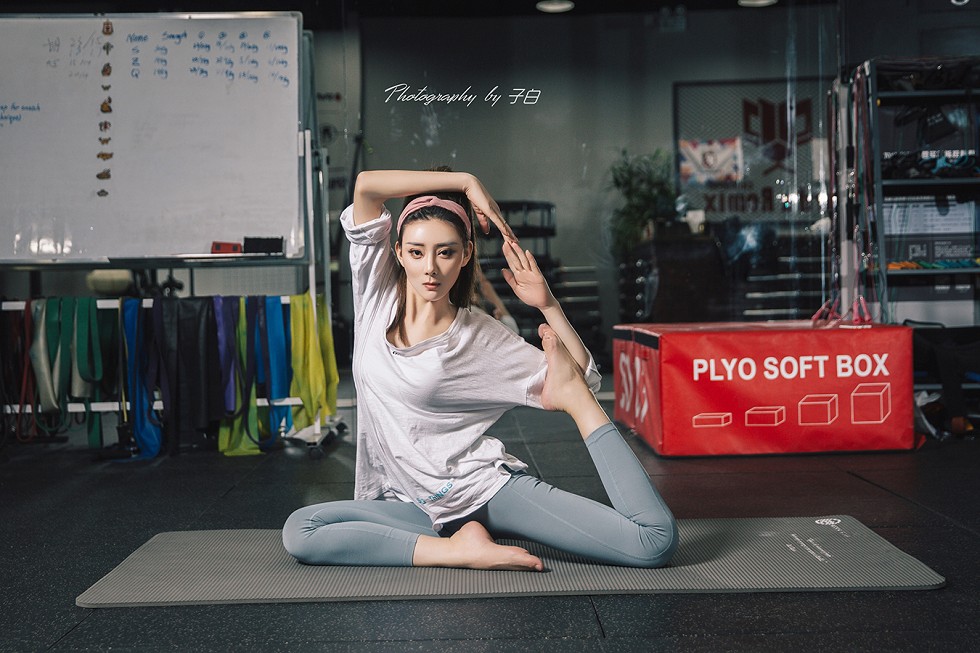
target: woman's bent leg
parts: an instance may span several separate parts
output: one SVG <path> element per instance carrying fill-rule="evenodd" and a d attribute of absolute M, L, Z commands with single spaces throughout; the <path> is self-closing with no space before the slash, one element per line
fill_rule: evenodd
<path fill-rule="evenodd" d="M 673 516 L 641 465 L 614 425 L 609 423 L 591 434 L 585 441 L 615 510 L 595 501 L 563 491 L 529 475 L 517 475 L 487 503 L 485 515 L 487 529 L 496 536 L 512 535 L 532 540 L 603 563 L 639 567 L 659 567 L 668 563 L 677 545 L 677 528 Z"/>
<path fill-rule="evenodd" d="M 576 423 L 615 509 L 557 489 L 537 479 L 524 475 L 515 477 L 486 505 L 487 527 L 495 535 L 506 532 L 537 541 L 602 562 L 627 566 L 654 567 L 666 565 L 677 545 L 677 530 L 674 518 L 643 468 L 585 383 L 582 372 L 550 325 L 541 325 L 539 329 L 548 367 L 541 395 L 543 408 L 567 412 Z"/>
<path fill-rule="evenodd" d="M 670 510 L 639 461 L 614 424 L 610 423 L 594 432 L 584 441 L 595 464 L 601 481 L 616 511 L 638 527 L 640 539 L 644 541 L 644 548 L 657 562 L 653 566 L 661 566 L 668 563 L 677 545 L 678 537 L 676 522 Z"/>
<path fill-rule="evenodd" d="M 416 541 L 420 535 L 437 536 L 427 515 L 414 504 L 388 501 L 347 500 L 323 503 L 304 507 L 294 512 L 287 520 L 283 530 L 283 544 L 287 551 L 299 561 L 306 564 L 333 565 L 412 566 Z"/>

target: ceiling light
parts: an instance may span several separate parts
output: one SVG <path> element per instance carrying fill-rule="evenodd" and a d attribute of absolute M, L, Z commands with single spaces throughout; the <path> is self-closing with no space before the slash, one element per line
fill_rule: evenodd
<path fill-rule="evenodd" d="M 541 0 L 535 4 L 537 10 L 547 13 L 560 13 L 567 12 L 573 9 L 575 5 L 571 0 Z"/>
<path fill-rule="evenodd" d="M 779 0 L 738 0 L 738 5 L 744 7 L 761 7 L 770 6 L 776 4 Z"/>

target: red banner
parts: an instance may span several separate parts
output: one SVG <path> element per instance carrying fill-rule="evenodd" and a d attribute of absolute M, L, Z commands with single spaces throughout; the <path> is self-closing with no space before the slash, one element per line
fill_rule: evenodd
<path fill-rule="evenodd" d="M 809 322 L 795 322 L 617 325 L 614 334 L 616 419 L 635 431 L 662 456 L 796 453 L 800 452 L 890 450 L 914 448 L 911 328 L 887 325 L 843 325 L 832 328 L 813 328 Z"/>

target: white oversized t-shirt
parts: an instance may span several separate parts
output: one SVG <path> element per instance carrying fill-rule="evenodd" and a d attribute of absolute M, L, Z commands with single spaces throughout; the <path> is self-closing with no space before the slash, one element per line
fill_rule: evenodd
<path fill-rule="evenodd" d="M 524 405 L 541 407 L 540 394 L 546 370 L 544 354 L 488 315 L 461 308 L 449 328 L 443 333 L 403 349 L 390 344 L 385 336 L 396 309 L 395 271 L 397 263 L 390 245 L 391 215 L 386 209 L 378 219 L 354 226 L 352 206 L 341 214 L 341 223 L 349 238 L 355 317 L 353 373 L 357 395 L 357 447 L 355 499 L 395 498 L 414 502 L 430 516 L 437 531 L 443 523 L 465 516 L 484 504 L 507 482 L 510 470 L 523 470 L 527 465 L 506 453 L 503 444 L 485 433 L 508 409 Z M 586 379 L 595 392 L 599 386 L 599 373 L 591 359 Z"/>

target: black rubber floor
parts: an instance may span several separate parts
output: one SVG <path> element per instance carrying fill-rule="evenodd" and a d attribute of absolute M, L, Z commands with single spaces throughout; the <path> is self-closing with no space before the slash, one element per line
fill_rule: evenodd
<path fill-rule="evenodd" d="M 75 599 L 157 532 L 216 529 L 276 529 L 297 505 L 351 496 L 354 448 L 338 442 L 320 459 L 275 454 L 231 459 L 209 452 L 192 452 L 139 464 L 98 463 L 81 445 L 84 435 L 65 445 L 8 445 L 0 454 L 0 548 L 4 569 L 0 592 L 0 651 L 77 650 L 421 651 L 440 650 L 479 651 L 824 650 L 971 650 L 980 635 L 980 446 L 970 439 L 930 444 L 918 451 L 904 453 L 667 460 L 655 457 L 642 442 L 629 439 L 676 515 L 681 519 L 850 515 L 945 578 L 948 586 L 935 591 L 835 591 L 811 593 L 600 595 L 439 600 L 188 606 L 94 610 L 76 607 Z M 604 495 L 584 448 L 566 416 L 518 409 L 502 418 L 497 432 L 514 454 L 531 464 L 532 470 L 558 486 L 603 500 Z"/>

